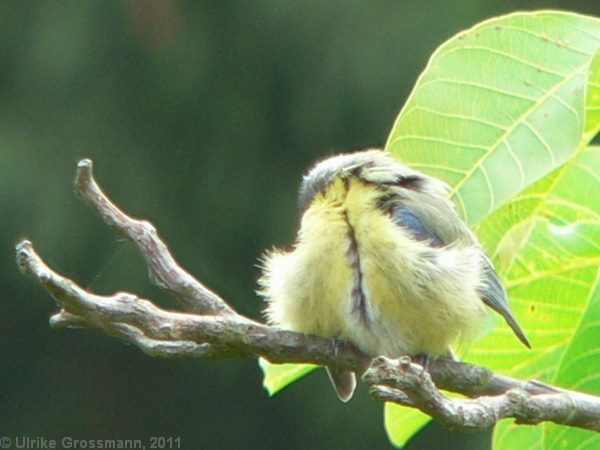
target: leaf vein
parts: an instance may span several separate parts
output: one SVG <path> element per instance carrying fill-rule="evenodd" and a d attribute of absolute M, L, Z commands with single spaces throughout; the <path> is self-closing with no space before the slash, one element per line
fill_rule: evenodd
<path fill-rule="evenodd" d="M 443 112 L 435 109 L 421 106 L 416 106 L 408 109 L 405 113 L 405 117 L 413 113 L 421 111 L 442 117 L 457 119 L 473 122 L 488 126 L 497 129 L 501 131 L 505 131 L 506 127 L 502 125 L 486 120 L 477 117 L 464 115 L 465 114 L 459 114 Z"/>

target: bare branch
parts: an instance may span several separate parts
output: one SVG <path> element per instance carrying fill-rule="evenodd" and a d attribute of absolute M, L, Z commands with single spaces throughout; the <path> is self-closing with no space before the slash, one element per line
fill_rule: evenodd
<path fill-rule="evenodd" d="M 158 235 L 154 226 L 149 222 L 132 218 L 120 210 L 102 191 L 94 179 L 93 174 L 93 162 L 87 158 L 78 162 L 75 183 L 75 192 L 84 202 L 98 213 L 105 223 L 135 243 L 144 258 L 149 269 L 149 275 L 152 282 L 182 304 L 185 309 L 204 314 L 231 314 L 235 312 L 222 299 L 207 288 L 178 265 L 167 247 Z"/>
<path fill-rule="evenodd" d="M 156 306 L 151 302 L 126 292 L 120 292 L 110 296 L 100 296 L 84 290 L 71 280 L 60 275 L 49 268 L 34 250 L 31 242 L 24 240 L 16 246 L 17 261 L 19 268 L 45 289 L 58 302 L 62 309 L 50 319 L 53 327 L 85 327 L 99 329 L 105 333 L 137 346 L 144 352 L 156 357 L 200 357 L 212 359 L 247 356 L 263 356 L 273 362 L 286 362 L 290 361 L 338 366 L 342 368 L 357 369 L 363 355 L 348 344 L 340 343 L 333 344 L 331 340 L 301 334 L 268 326 L 246 318 L 236 313 L 223 315 L 201 315 L 168 311 Z"/>
<path fill-rule="evenodd" d="M 214 359 L 236 357 L 263 357 L 272 362 L 310 363 L 363 372 L 366 356 L 349 343 L 301 334 L 265 325 L 237 314 L 224 300 L 204 286 L 178 265 L 150 222 L 130 218 L 107 198 L 93 178 L 91 160 L 81 160 L 78 166 L 75 184 L 78 195 L 101 216 L 106 223 L 134 242 L 145 259 L 153 282 L 179 301 L 187 309 L 193 311 L 188 313 L 168 311 L 130 293 L 119 292 L 109 296 L 100 296 L 81 288 L 73 281 L 53 271 L 36 253 L 31 242 L 24 240 L 16 246 L 17 263 L 21 271 L 29 276 L 58 302 L 60 310 L 50 318 L 52 328 L 79 327 L 92 328 L 134 345 L 153 357 Z M 466 429 L 489 427 L 502 418 L 513 417 L 520 423 L 532 424 L 547 421 L 600 431 L 600 398 L 554 387 L 534 381 L 521 381 L 496 374 L 485 368 L 449 360 L 432 360 L 426 371 L 406 357 L 396 361 L 381 357 L 375 359 L 362 380 L 372 386 L 372 393 L 376 398 L 418 408 L 450 427 Z M 450 399 L 441 394 L 438 388 L 463 394 L 474 399 Z"/>
<path fill-rule="evenodd" d="M 523 383 L 521 387 L 514 386 L 502 394 L 494 396 L 483 396 L 472 399 L 449 398 L 441 394 L 432 380 L 430 374 L 419 365 L 410 362 L 410 358 L 403 357 L 397 360 L 380 357 L 373 361 L 372 365 L 364 375 L 362 380 L 375 385 L 370 389 L 373 396 L 383 401 L 390 401 L 419 409 L 435 418 L 447 427 L 457 429 L 479 429 L 491 427 L 498 421 L 505 418 L 515 418 L 518 424 L 537 424 L 544 421 L 548 421 L 596 431 L 600 431 L 600 398 L 572 391 L 562 390 L 547 386 L 548 392 L 535 394 L 527 390 L 528 383 Z M 543 391 L 541 383 L 531 390 Z M 505 377 L 506 382 L 511 380 Z"/>

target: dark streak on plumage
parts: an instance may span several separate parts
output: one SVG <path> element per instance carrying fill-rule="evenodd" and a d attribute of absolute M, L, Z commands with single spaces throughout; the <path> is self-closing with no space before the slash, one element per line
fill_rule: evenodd
<path fill-rule="evenodd" d="M 421 190 L 424 180 L 422 177 L 415 175 L 410 175 L 408 176 L 402 176 L 397 178 L 395 182 L 389 183 L 388 184 L 408 189 L 417 190 L 417 191 Z"/>
<path fill-rule="evenodd" d="M 358 315 L 360 321 L 364 326 L 369 322 L 369 318 L 367 308 L 367 301 L 366 294 L 364 291 L 364 283 L 358 246 L 352 225 L 349 223 L 347 215 L 345 213 L 345 219 L 349 229 L 348 236 L 350 243 L 348 250 L 348 258 L 354 278 L 351 292 L 352 312 Z"/>
<path fill-rule="evenodd" d="M 387 193 L 380 196 L 377 200 L 376 207 L 381 210 L 386 214 L 390 214 L 393 207 L 393 199 L 397 198 L 397 194 L 391 193 Z"/>
<path fill-rule="evenodd" d="M 350 180 L 347 178 L 343 178 L 344 188 L 346 192 L 347 193 L 350 188 Z M 346 218 L 347 220 L 347 217 Z"/>

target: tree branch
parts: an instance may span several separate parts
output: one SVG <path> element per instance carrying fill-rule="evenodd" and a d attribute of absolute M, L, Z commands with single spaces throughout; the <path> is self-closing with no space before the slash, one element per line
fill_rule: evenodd
<path fill-rule="evenodd" d="M 215 359 L 235 357 L 263 357 L 274 363 L 312 363 L 363 372 L 365 356 L 349 343 L 301 334 L 265 325 L 239 315 L 227 303 L 180 267 L 150 222 L 129 217 L 107 198 L 93 178 L 91 160 L 79 161 L 75 183 L 76 193 L 110 226 L 136 244 L 149 269 L 150 280 L 179 302 L 188 312 L 168 311 L 130 293 L 120 292 L 110 296 L 100 296 L 84 290 L 73 281 L 53 271 L 35 251 L 31 242 L 23 239 L 16 247 L 17 264 L 22 272 L 29 276 L 58 302 L 60 310 L 49 319 L 53 328 L 78 327 L 93 328 L 136 346 L 151 356 Z M 496 374 L 485 368 L 449 360 L 433 360 L 426 371 L 406 357 L 395 360 L 382 357 L 374 359 L 362 380 L 371 386 L 372 395 L 381 400 L 418 408 L 451 428 L 472 429 L 489 427 L 502 418 L 513 417 L 520 423 L 533 424 L 546 421 L 600 431 L 600 398 L 557 388 L 534 381 L 521 381 Z M 460 393 L 473 399 L 446 398 L 438 389 Z"/>
<path fill-rule="evenodd" d="M 94 179 L 92 169 L 93 165 L 91 160 L 83 159 L 78 163 L 75 181 L 75 191 L 85 204 L 95 210 L 105 223 L 136 244 L 149 269 L 149 275 L 152 282 L 180 303 L 187 310 L 207 314 L 218 314 L 225 315 L 235 313 L 229 305 L 179 266 L 170 253 L 167 247 L 158 235 L 154 226 L 147 221 L 134 219 L 123 212 L 104 194 Z"/>
<path fill-rule="evenodd" d="M 445 386 L 440 376 L 440 367 L 436 367 L 432 373 L 428 373 L 422 366 L 412 363 L 410 358 L 404 357 L 394 360 L 383 357 L 377 357 L 363 377 L 363 381 L 372 385 L 371 394 L 382 401 L 390 401 L 407 406 L 416 407 L 435 418 L 440 422 L 450 428 L 461 429 L 479 429 L 491 427 L 498 421 L 505 418 L 515 418 L 518 424 L 537 424 L 544 421 L 548 421 L 596 431 L 600 431 L 600 398 L 576 392 L 564 390 L 533 381 L 522 382 L 493 374 L 489 370 L 468 364 L 464 364 L 447 361 L 435 366 L 443 366 L 442 371 L 454 374 L 456 379 Z M 473 397 L 474 391 L 483 391 L 482 386 L 487 385 L 490 392 L 503 392 L 493 396 L 485 395 L 470 399 L 448 398 L 437 389 L 442 387 L 455 392 L 457 384 L 463 385 L 471 380 L 476 389 L 469 388 L 460 393 Z M 480 377 L 470 378 L 478 372 L 487 373 L 491 376 L 483 385 L 476 382 Z M 440 379 L 441 383 L 435 385 L 431 377 Z"/>
<path fill-rule="evenodd" d="M 76 326 L 98 329 L 105 333 L 137 346 L 144 352 L 157 357 L 200 357 L 211 359 L 263 355 L 273 362 L 296 362 L 332 365 L 350 369 L 357 368 L 362 355 L 347 343 L 340 347 L 332 345 L 332 341 L 272 327 L 251 320 L 235 313 L 220 315 L 202 315 L 169 311 L 159 308 L 151 302 L 126 292 L 118 292 L 111 296 L 100 296 L 84 290 L 71 280 L 60 275 L 48 267 L 35 251 L 31 242 L 24 240 L 17 245 L 16 250 L 19 268 L 45 289 L 59 304 L 61 310 L 50 318 L 51 326 L 60 328 Z"/>

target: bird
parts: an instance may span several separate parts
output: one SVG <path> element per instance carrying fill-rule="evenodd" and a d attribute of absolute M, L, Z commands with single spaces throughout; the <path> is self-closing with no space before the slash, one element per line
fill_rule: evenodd
<path fill-rule="evenodd" d="M 530 343 L 510 309 L 506 291 L 496 271 L 474 234 L 460 217 L 449 197 L 449 186 L 441 180 L 412 169 L 384 150 L 370 149 L 349 153 L 338 154 L 316 163 L 303 177 L 298 195 L 298 206 L 301 218 L 295 242 L 289 251 L 274 249 L 266 252 L 261 260 L 262 273 L 258 282 L 258 292 L 266 303 L 264 314 L 269 324 L 294 331 L 328 338 L 348 340 L 366 355 L 391 357 L 424 355 L 433 358 L 452 355 L 452 345 L 475 338 L 487 313 L 487 307 L 501 315 L 519 340 L 530 349 Z M 352 371 L 326 367 L 340 401 L 348 402 L 356 389 L 356 374 Z"/>

